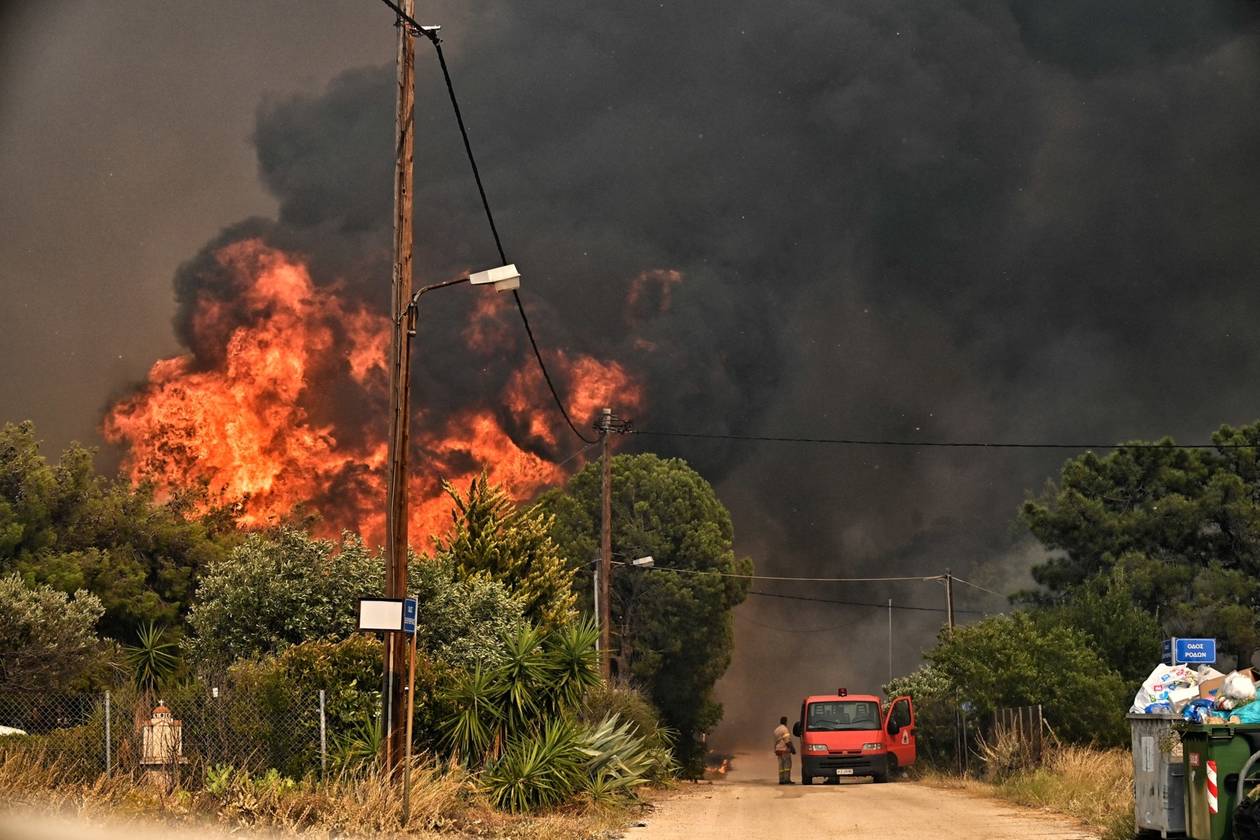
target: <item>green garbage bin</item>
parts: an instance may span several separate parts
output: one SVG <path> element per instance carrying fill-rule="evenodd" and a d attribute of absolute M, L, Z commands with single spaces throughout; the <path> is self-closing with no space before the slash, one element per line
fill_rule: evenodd
<path fill-rule="evenodd" d="M 1185 823 L 1187 835 L 1195 840 L 1233 840 L 1232 821 L 1239 775 L 1253 754 L 1260 751 L 1260 724 L 1212 724 L 1196 725 L 1186 724 L 1176 727 L 1181 731 L 1185 777 L 1186 805 Z M 1260 765 L 1248 773 L 1248 786 L 1260 783 Z"/>

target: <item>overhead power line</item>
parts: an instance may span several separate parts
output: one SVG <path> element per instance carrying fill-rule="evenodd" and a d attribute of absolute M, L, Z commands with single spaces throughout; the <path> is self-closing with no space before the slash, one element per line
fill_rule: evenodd
<path fill-rule="evenodd" d="M 827 437 L 817 437 L 662 431 L 635 428 L 632 433 L 640 436 L 750 442 L 787 443 L 860 447 L 1004 449 L 1122 450 L 1126 449 L 1139 450 L 1175 449 L 1190 450 L 1234 449 L 1260 448 L 1260 444 L 1244 443 L 1198 443 L 1180 444 L 1171 442 L 1165 443 L 1069 443 L 1057 442 L 913 440 Z"/>
<path fill-rule="evenodd" d="M 637 430 L 633 433 L 646 436 L 753 442 L 788 443 L 866 447 L 1002 449 L 1101 450 L 1136 449 L 1178 449 L 1195 450 L 1252 448 L 1253 444 L 1097 443 L 1031 442 L 1019 441 L 917 441 L 911 440 L 758 435 L 667 431 Z M 437 27 L 423 25 L 407 14 L 392 0 L 381 0 L 406 25 L 410 26 L 414 34 L 425 37 L 433 46 L 441 68 L 451 104 L 488 223 L 501 263 L 507 264 L 508 260 L 483 182 L 443 50 Z M 556 388 L 536 340 L 519 292 L 513 289 L 513 297 L 535 358 L 557 408 L 573 434 L 585 443 L 592 444 L 597 440 L 588 437 L 576 426 Z"/>
<path fill-rule="evenodd" d="M 983 592 L 1002 598 L 1007 598 L 1007 596 L 995 591 L 955 576 L 953 576 L 953 580 Z"/>
<path fill-rule="evenodd" d="M 848 624 L 814 628 L 797 628 L 777 626 L 761 622 L 736 613 L 736 619 L 771 631 L 798 634 L 807 634 L 837 632 L 851 629 L 852 625 Z"/>
<path fill-rule="evenodd" d="M 708 575 L 739 579 L 784 582 L 811 582 L 820 583 L 825 582 L 838 583 L 928 581 L 943 580 L 942 575 L 916 576 L 877 577 L 809 577 L 750 575 L 708 570 L 661 566 L 637 567 L 649 572 L 665 572 L 681 574 Z M 630 566 L 623 562 L 619 562 L 615 565 Z"/>
<path fill-rule="evenodd" d="M 437 31 L 437 27 L 421 25 L 390 0 L 381 1 L 394 11 L 402 22 L 412 28 L 414 34 L 424 36 L 433 45 L 443 74 L 449 97 L 490 230 L 502 265 L 509 262 L 493 215 L 452 80 Z M 513 290 L 512 294 L 535 358 L 557 408 L 573 434 L 585 443 L 593 444 L 598 441 L 584 435 L 575 424 L 557 390 L 541 353 L 518 290 Z"/>
<path fill-rule="evenodd" d="M 845 606 L 874 608 L 882 610 L 890 609 L 887 603 L 880 604 L 868 602 L 861 602 L 777 593 L 750 590 L 747 595 L 754 596 L 783 599 Z M 901 605 L 894 603 L 891 609 L 906 611 L 944 613 L 948 610 L 943 607 L 932 607 L 912 605 Z M 955 614 L 962 613 L 980 615 L 986 614 L 977 610 L 955 609 Z"/>

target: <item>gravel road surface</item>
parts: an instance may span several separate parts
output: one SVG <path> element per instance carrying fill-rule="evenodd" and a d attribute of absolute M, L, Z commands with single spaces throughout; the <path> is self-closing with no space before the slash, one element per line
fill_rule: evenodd
<path fill-rule="evenodd" d="M 922 838 L 943 840 L 1083 840 L 1094 837 L 1067 818 L 1057 818 L 960 791 L 943 790 L 909 782 L 877 784 L 858 779 L 838 785 L 778 786 L 774 757 L 769 757 L 739 756 L 726 780 L 709 785 L 684 786 L 679 796 L 661 802 L 657 810 L 645 820 L 646 826 L 628 829 L 624 840 L 801 840 L 812 837 L 843 836 L 903 840 Z"/>

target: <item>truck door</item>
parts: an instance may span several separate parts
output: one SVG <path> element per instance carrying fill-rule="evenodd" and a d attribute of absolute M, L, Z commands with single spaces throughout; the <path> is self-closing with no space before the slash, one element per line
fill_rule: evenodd
<path fill-rule="evenodd" d="M 884 737 L 890 753 L 895 756 L 898 766 L 903 768 L 912 765 L 916 758 L 916 724 L 912 700 L 908 695 L 894 698 L 888 709 L 884 724 Z"/>

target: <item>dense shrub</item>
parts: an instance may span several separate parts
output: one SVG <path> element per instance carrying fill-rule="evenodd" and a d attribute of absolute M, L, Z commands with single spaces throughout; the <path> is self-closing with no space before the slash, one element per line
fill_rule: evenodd
<path fill-rule="evenodd" d="M 1119 745 L 1129 738 L 1123 716 L 1131 700 L 1131 687 L 1101 660 L 1090 637 L 1076 628 L 1041 625 L 1025 611 L 992 617 L 942 635 L 936 646 L 925 655 L 931 666 L 901 686 L 894 684 L 889 688 L 920 693 L 924 723 L 930 727 L 938 717 L 943 718 L 949 705 L 965 708 L 972 719 L 988 720 L 997 708 L 1040 705 L 1049 724 L 1064 742 Z"/>
<path fill-rule="evenodd" d="M 358 536 L 343 533 L 340 543 L 315 539 L 296 529 L 283 528 L 271 535 L 254 534 L 224 558 L 211 563 L 199 586 L 188 620 L 195 634 L 185 643 L 192 659 L 203 668 L 256 658 L 311 640 L 344 639 L 356 631 L 357 598 L 381 591 L 384 565 L 380 557 L 368 551 Z"/>

